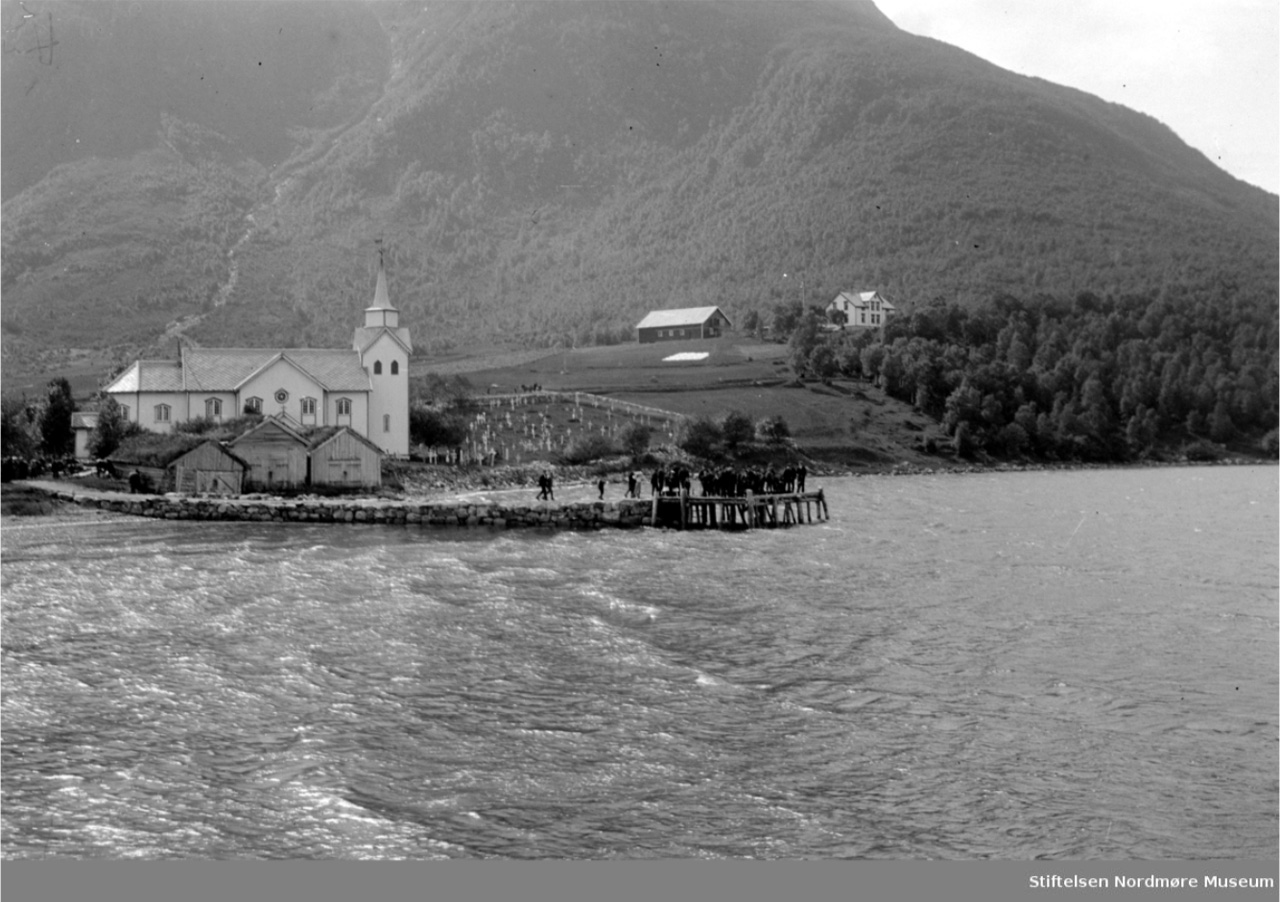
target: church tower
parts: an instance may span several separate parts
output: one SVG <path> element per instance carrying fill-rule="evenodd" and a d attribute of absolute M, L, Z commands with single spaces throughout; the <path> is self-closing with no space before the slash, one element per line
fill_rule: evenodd
<path fill-rule="evenodd" d="M 373 302 L 364 312 L 364 325 L 355 329 L 353 346 L 359 355 L 361 365 L 369 376 L 371 390 L 369 398 L 366 436 L 391 456 L 407 457 L 409 452 L 409 403 L 408 366 L 412 348 L 408 330 L 399 325 L 399 311 L 390 303 L 384 260 L 384 252 L 379 238 L 377 277 Z"/>

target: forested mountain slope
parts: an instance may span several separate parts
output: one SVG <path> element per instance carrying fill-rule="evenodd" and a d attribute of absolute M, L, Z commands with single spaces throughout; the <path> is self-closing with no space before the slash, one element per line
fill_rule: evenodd
<path fill-rule="evenodd" d="M 374 237 L 386 240 L 393 296 L 422 351 L 493 340 L 532 345 L 617 340 L 651 307 L 721 305 L 734 320 L 790 297 L 823 304 L 841 288 L 877 288 L 905 307 L 937 300 L 973 305 L 996 296 L 1150 295 L 1151 299 L 1230 295 L 1273 309 L 1277 293 L 1277 197 L 1233 179 L 1154 119 L 1074 90 L 1010 73 L 949 45 L 901 32 L 870 3 L 321 3 L 327 22 L 312 28 L 293 4 L 44 4 L 56 17 L 127 17 L 132 7 L 204 9 L 205 27 L 193 30 L 160 23 L 162 65 L 129 67 L 128 87 L 114 90 L 102 77 L 127 51 L 101 23 L 59 30 L 59 62 L 38 71 L 37 52 L 4 56 L 4 366 L 29 365 L 41 347 L 114 346 L 130 353 L 179 333 L 206 345 L 342 345 L 372 293 Z M 92 78 L 99 104 L 130 125 L 131 144 L 94 117 L 75 121 L 96 149 L 89 157 L 33 153 L 58 137 L 30 105 L 14 98 L 31 80 L 30 96 L 73 97 Z M 22 147 L 20 171 L 9 160 L 16 110 L 42 122 Z M 202 95 L 201 76 L 227 86 L 235 105 Z M 252 80 L 257 61 L 278 79 Z"/>

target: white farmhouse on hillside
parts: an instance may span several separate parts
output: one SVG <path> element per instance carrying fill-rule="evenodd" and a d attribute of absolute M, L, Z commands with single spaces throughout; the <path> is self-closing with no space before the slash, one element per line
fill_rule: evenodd
<path fill-rule="evenodd" d="M 876 291 L 843 291 L 827 305 L 826 311 L 837 310 L 846 315 L 846 326 L 852 328 L 879 328 L 896 312 L 896 308 Z"/>
<path fill-rule="evenodd" d="M 154 432 L 170 432 L 175 423 L 205 417 L 218 421 L 233 419 L 247 412 L 286 415 L 305 427 L 347 426 L 392 456 L 407 457 L 409 449 L 409 409 L 408 365 L 412 347 L 408 330 L 398 324 L 399 311 L 390 304 L 381 251 L 373 304 L 365 310 L 364 325 L 354 329 L 352 349 L 225 349 L 181 346 L 178 360 L 136 360 L 104 389 L 120 404 L 126 418 Z"/>

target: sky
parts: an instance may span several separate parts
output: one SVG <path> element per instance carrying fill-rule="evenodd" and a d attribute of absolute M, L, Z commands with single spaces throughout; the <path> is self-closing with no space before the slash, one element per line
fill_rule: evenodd
<path fill-rule="evenodd" d="M 902 30 L 957 46 L 1005 69 L 1075 88 L 1155 117 L 1231 175 L 1274 193 L 1280 193 L 1280 3 L 1273 0 L 946 0 L 875 0 L 876 6 Z"/>

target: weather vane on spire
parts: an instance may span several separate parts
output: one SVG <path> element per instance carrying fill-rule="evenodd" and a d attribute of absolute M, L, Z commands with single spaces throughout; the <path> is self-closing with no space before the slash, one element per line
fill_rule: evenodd
<path fill-rule="evenodd" d="M 383 267 L 384 261 L 384 257 L 383 238 L 379 237 L 374 240 L 378 250 L 379 258 L 379 265 Z"/>

